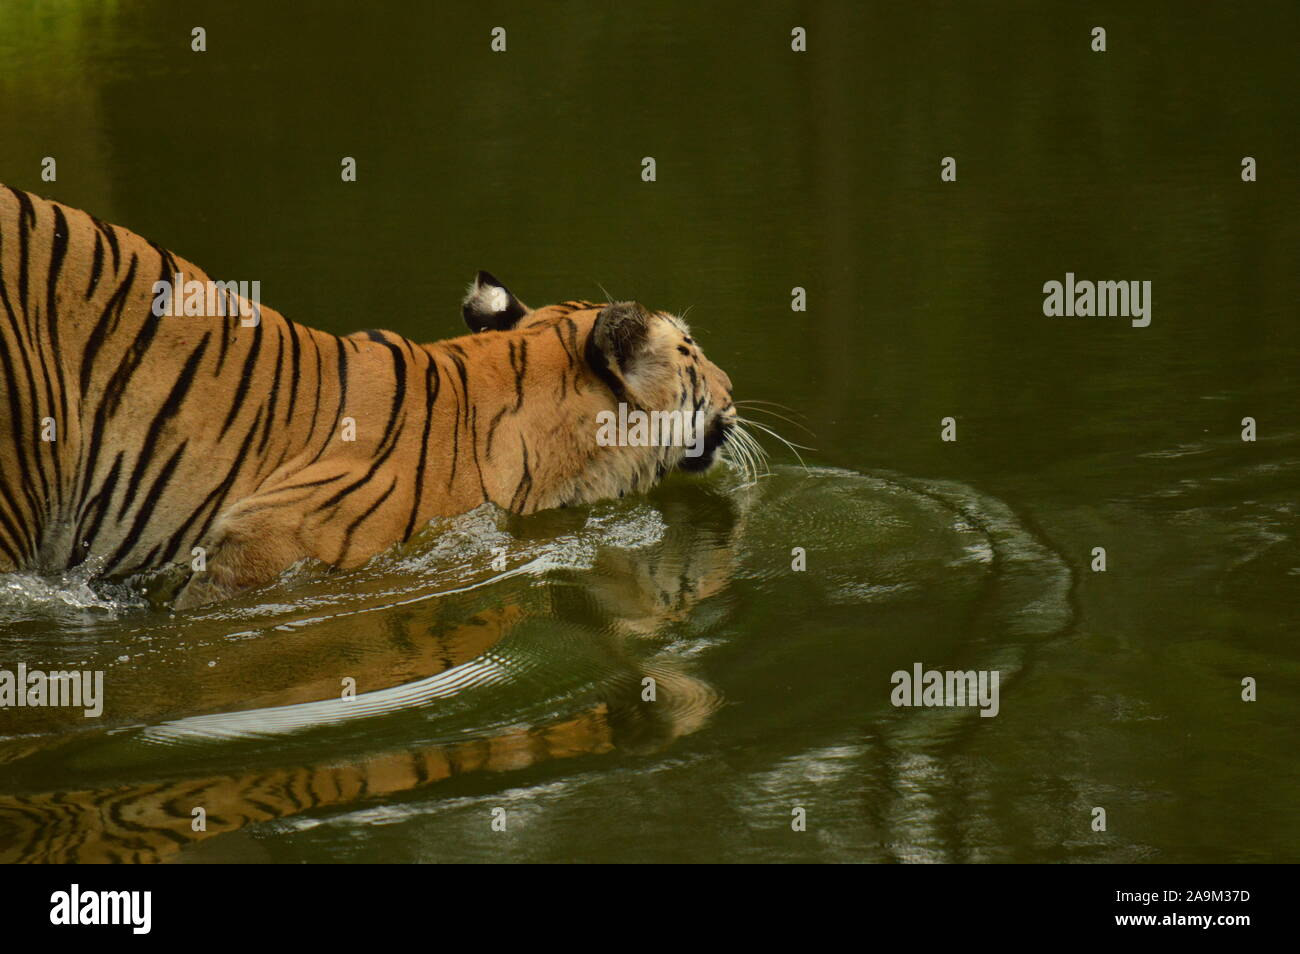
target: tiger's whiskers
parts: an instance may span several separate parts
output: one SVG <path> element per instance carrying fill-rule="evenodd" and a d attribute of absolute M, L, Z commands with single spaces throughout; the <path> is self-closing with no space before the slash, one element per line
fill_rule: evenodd
<path fill-rule="evenodd" d="M 767 454 L 739 420 L 735 418 L 731 430 L 731 439 L 723 446 L 723 459 L 741 471 L 746 485 L 750 484 L 770 473 L 767 463 Z"/>
<path fill-rule="evenodd" d="M 806 473 L 810 473 L 809 469 L 799 452 L 799 449 L 813 451 L 815 448 L 790 441 L 765 424 L 745 417 L 738 416 L 735 420 L 740 424 L 744 424 L 757 429 L 776 439 L 789 448 L 798 460 Z M 736 433 L 743 433 L 753 447 L 757 448 L 766 463 L 767 454 L 761 447 L 753 436 L 746 431 L 739 431 Z"/>
<path fill-rule="evenodd" d="M 815 437 L 814 432 L 803 423 L 785 415 L 764 407 L 752 406 L 761 403 L 774 403 L 768 402 L 736 401 L 734 405 L 748 412 L 758 412 L 767 414 L 801 429 L 810 436 Z"/>

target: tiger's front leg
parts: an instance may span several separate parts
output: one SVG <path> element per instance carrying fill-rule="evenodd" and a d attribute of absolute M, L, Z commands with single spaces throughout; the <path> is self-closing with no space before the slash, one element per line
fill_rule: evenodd
<path fill-rule="evenodd" d="M 187 609 L 230 597 L 244 590 L 272 582 L 286 569 L 307 558 L 343 569 L 352 569 L 403 538 L 409 511 L 395 491 L 397 476 L 382 469 L 372 474 L 358 467 L 341 469 L 336 464 L 321 464 L 296 473 L 230 507 L 213 525 L 203 570 L 195 570 L 174 601 L 175 608 Z"/>
<path fill-rule="evenodd" d="M 300 522 L 288 510 L 270 508 L 247 513 L 223 521 L 211 547 L 205 550 L 203 569 L 194 571 L 173 602 L 175 609 L 188 609 L 229 598 L 243 590 L 270 582 L 295 563 L 312 555 L 299 540 Z"/>

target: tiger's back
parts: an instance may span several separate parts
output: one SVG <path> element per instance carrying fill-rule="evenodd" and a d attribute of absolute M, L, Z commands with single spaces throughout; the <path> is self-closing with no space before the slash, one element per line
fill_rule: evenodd
<path fill-rule="evenodd" d="M 177 274 L 207 284 L 203 270 L 123 228 L 105 223 L 83 212 L 3 186 L 0 191 L 0 387 L 8 412 L 0 415 L 0 570 L 58 571 L 95 559 L 99 574 L 124 573 L 173 561 L 203 537 L 226 502 L 250 493 L 289 449 L 308 442 L 305 430 L 326 428 L 321 407 L 297 408 L 294 400 L 311 389 L 321 396 L 322 362 L 336 357 L 338 338 L 292 324 L 265 307 L 256 326 L 246 328 L 240 315 L 200 319 L 154 314 L 155 282 L 173 282 Z M 293 377 L 277 407 L 279 376 Z"/>
<path fill-rule="evenodd" d="M 488 274 L 481 272 L 462 309 L 472 334 L 424 345 L 382 330 L 339 337 L 291 322 L 272 309 L 236 296 L 201 294 L 215 284 L 203 270 L 123 228 L 11 188 L 0 187 L 0 398 L 8 408 L 0 417 L 0 571 L 54 572 L 87 564 L 93 576 L 119 576 L 171 565 L 191 570 L 175 605 L 196 606 L 269 581 L 303 558 L 349 569 L 410 536 L 433 517 L 460 514 L 487 501 L 519 513 L 643 492 L 676 467 L 697 472 L 712 464 L 736 423 L 730 380 L 701 353 L 681 319 L 629 302 L 602 304 L 575 300 L 531 310 Z M 600 442 L 598 420 L 632 408 L 691 418 L 699 457 L 688 455 L 685 442 Z M 193 310 L 189 286 L 201 291 Z"/>

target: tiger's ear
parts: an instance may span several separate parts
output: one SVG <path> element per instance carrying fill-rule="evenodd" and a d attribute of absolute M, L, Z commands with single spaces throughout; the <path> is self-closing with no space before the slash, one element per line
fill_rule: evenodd
<path fill-rule="evenodd" d="M 487 272 L 480 270 L 477 274 L 475 281 L 469 288 L 462 305 L 462 314 L 469 328 L 476 333 L 487 330 L 510 330 L 528 312 L 528 308 L 511 293 L 508 288 Z"/>
<path fill-rule="evenodd" d="M 587 361 L 602 379 L 614 368 L 626 380 L 631 377 L 647 351 L 650 327 L 650 314 L 640 305 L 634 302 L 621 302 L 608 305 L 598 314 L 587 344 Z"/>

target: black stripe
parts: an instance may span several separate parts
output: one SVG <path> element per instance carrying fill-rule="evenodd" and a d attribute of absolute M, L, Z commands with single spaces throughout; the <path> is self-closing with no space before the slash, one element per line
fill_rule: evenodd
<path fill-rule="evenodd" d="M 41 382 L 44 387 L 47 405 L 50 413 L 54 413 L 54 396 L 49 365 L 50 355 L 36 344 L 40 314 L 29 301 L 29 279 L 31 260 L 31 238 L 37 223 L 37 214 L 30 195 L 14 189 L 20 205 L 18 221 L 20 269 L 19 274 L 19 302 L 24 311 L 25 323 L 28 329 L 28 342 L 35 351 L 41 367 Z M 52 500 L 49 482 L 39 444 L 48 442 L 38 441 L 32 458 L 42 489 L 43 512 L 47 513 Z M 31 364 L 24 353 L 24 363 L 28 365 L 32 404 L 32 425 L 38 424 L 41 416 Z M 57 231 L 54 238 L 54 252 L 62 258 Z M 64 222 L 63 244 L 66 248 L 66 221 Z M 51 451 L 57 462 L 57 450 L 52 447 Z"/>
<path fill-rule="evenodd" d="M 101 233 L 95 232 L 95 246 L 90 275 L 85 295 L 85 299 L 89 301 L 98 285 L 102 271 L 104 255 L 104 243 Z"/>
<path fill-rule="evenodd" d="M 560 324 L 558 323 L 551 326 L 565 354 L 570 369 L 573 369 L 576 365 L 577 360 L 576 355 L 570 347 L 569 341 L 566 341 L 565 334 L 561 329 Z M 575 323 L 569 319 L 564 319 L 564 323 L 568 326 L 570 341 L 572 341 L 575 327 Z"/>
<path fill-rule="evenodd" d="M 108 509 L 112 494 L 117 482 L 125 452 L 119 452 L 98 492 L 87 502 L 78 524 L 75 537 L 73 541 L 74 553 L 69 565 L 75 567 L 84 562 L 90 555 L 101 524 Z M 89 527 L 85 527 L 86 517 L 93 511 L 95 515 Z"/>
<path fill-rule="evenodd" d="M 263 457 L 272 428 L 275 422 L 275 415 L 280 393 L 282 389 L 281 376 L 285 354 L 284 347 L 284 336 L 281 332 L 277 337 L 277 355 L 274 371 L 271 378 L 270 399 L 263 428 L 263 434 L 257 450 L 259 457 Z M 260 465 L 258 470 L 259 474 L 261 469 Z"/>
<path fill-rule="evenodd" d="M 253 341 L 247 354 L 240 373 L 235 395 L 217 438 L 218 442 L 222 439 L 243 407 L 243 403 L 252 380 L 252 372 L 260 352 L 263 332 L 263 323 L 259 321 L 253 331 Z"/>
<path fill-rule="evenodd" d="M 237 315 L 238 307 L 233 301 L 233 297 L 227 292 L 226 297 L 226 313 L 221 324 L 221 343 L 217 361 L 213 369 L 213 377 L 219 377 L 226 360 L 233 337 L 231 332 L 239 325 L 240 319 Z"/>
<path fill-rule="evenodd" d="M 80 391 L 83 398 L 87 395 L 94 362 L 99 351 L 108 336 L 110 319 L 116 314 L 113 324 L 114 328 L 120 319 L 126 296 L 134 281 L 138 260 L 134 253 L 126 277 L 110 297 L 99 319 L 89 335 L 80 370 Z"/>
<path fill-rule="evenodd" d="M 141 502 L 129 532 L 102 571 L 105 576 L 113 574 L 138 541 L 142 534 L 180 461 L 188 443 L 188 439 L 183 441 L 164 466 Z"/>
<path fill-rule="evenodd" d="M 290 491 L 307 488 L 322 486 L 344 478 L 349 474 L 345 471 L 329 477 L 295 483 L 276 487 L 270 496 L 277 497 Z M 242 509 L 241 513 L 255 512 L 267 508 L 263 506 L 255 506 Z M 268 502 L 268 506 L 274 505 Z"/>
<path fill-rule="evenodd" d="M 406 375 L 406 362 L 399 348 L 382 337 L 372 337 L 373 340 L 383 344 L 389 349 L 393 361 L 394 391 L 389 417 L 385 425 L 384 432 L 379 443 L 380 448 L 384 446 L 391 440 L 395 441 L 398 435 L 394 433 L 393 429 L 404 402 L 407 384 Z M 367 335 L 376 335 L 376 332 L 368 332 Z"/>
<path fill-rule="evenodd" d="M 479 445 L 477 431 L 477 418 L 478 408 L 474 407 L 471 412 L 469 428 L 470 434 L 470 445 L 472 452 L 472 459 L 474 463 L 482 497 L 485 501 L 490 498 L 484 482 L 481 464 L 479 458 Z"/>
<path fill-rule="evenodd" d="M 151 423 L 137 459 L 136 465 L 116 517 L 118 521 L 122 520 L 128 507 L 135 502 L 135 494 L 147 468 L 152 461 L 159 441 L 166 425 L 175 416 L 189 391 L 211 337 L 212 332 L 208 332 L 187 359 L 173 387 Z"/>
<path fill-rule="evenodd" d="M 285 426 L 289 425 L 293 418 L 301 377 L 301 345 L 295 323 L 291 321 L 285 321 L 291 341 L 291 359 L 292 369 L 289 392 L 289 399 L 285 414 Z"/>
<path fill-rule="evenodd" d="M 510 357 L 512 368 L 515 373 L 516 403 L 514 409 L 516 413 L 521 409 L 524 398 L 524 382 L 527 369 L 527 341 L 522 339 L 518 342 L 518 350 L 516 350 L 514 341 L 510 342 Z"/>
<path fill-rule="evenodd" d="M 30 251 L 29 247 L 31 231 L 36 225 L 36 212 L 29 195 L 19 190 L 12 190 L 17 198 L 20 205 L 18 221 L 19 229 L 19 252 L 20 266 L 18 282 L 19 300 L 30 323 L 31 313 L 28 302 L 28 275 Z"/>
<path fill-rule="evenodd" d="M 450 356 L 461 383 L 461 389 L 464 400 L 463 405 L 458 398 L 453 431 L 453 459 L 447 488 L 452 486 L 457 472 L 459 452 L 459 436 L 462 423 L 468 431 L 470 425 L 471 399 L 468 390 L 468 380 L 467 367 L 463 359 L 465 352 L 460 346 L 452 344 L 444 346 L 451 352 Z M 472 443 L 470 452 L 475 452 Z"/>
<path fill-rule="evenodd" d="M 330 509 L 359 488 L 368 483 L 393 452 L 398 442 L 393 439 L 374 461 L 365 475 L 351 484 L 337 492 L 318 506 L 314 512 L 320 512 Z M 403 425 L 405 420 L 403 415 Z"/>
<path fill-rule="evenodd" d="M 120 267 L 120 251 L 115 232 L 116 227 L 108 224 L 91 215 L 91 218 L 99 232 L 106 240 L 112 253 L 112 270 L 115 277 Z"/>
<path fill-rule="evenodd" d="M 126 353 L 120 360 L 107 384 L 101 406 L 110 416 L 115 415 L 129 383 L 143 361 L 161 324 L 161 317 L 154 314 L 153 309 L 149 308 L 145 311 L 143 323 L 135 331 L 132 342 Z M 166 279 L 166 264 L 167 256 L 163 256 L 161 264 L 162 278 Z"/>
<path fill-rule="evenodd" d="M 313 396 L 313 407 L 312 416 L 306 439 L 309 447 L 312 438 L 314 437 L 318 416 L 322 386 L 322 372 L 323 368 L 319 345 L 314 334 L 310 334 L 309 339 L 312 345 L 315 359 L 315 382 L 311 389 Z"/>
<path fill-rule="evenodd" d="M 615 374 L 610 370 L 608 362 L 604 353 L 595 343 L 594 326 L 592 332 L 588 334 L 584 350 L 585 359 L 595 375 L 610 389 L 617 401 L 628 404 L 630 409 L 635 406 L 633 402 L 629 400 L 627 392 L 623 384 Z"/>
<path fill-rule="evenodd" d="M 165 562 L 171 562 L 192 527 L 207 510 L 208 515 L 202 526 L 194 536 L 194 541 L 202 540 L 230 489 L 242 471 L 247 460 L 247 452 L 263 411 L 259 408 L 257 416 L 234 457 L 238 463 L 228 471 L 222 482 L 208 494 L 204 500 L 180 526 L 169 540 L 165 552 Z"/>
<path fill-rule="evenodd" d="M 496 430 L 500 422 L 503 418 L 507 409 L 503 407 L 494 415 L 490 423 L 487 435 L 485 451 L 485 459 L 490 463 L 492 455 L 492 451 Z"/>
<path fill-rule="evenodd" d="M 528 447 L 521 434 L 520 438 L 522 454 L 523 473 L 511 499 L 510 510 L 519 513 L 523 513 L 523 507 L 532 488 L 532 478 L 529 463 Z"/>
<path fill-rule="evenodd" d="M 292 321 L 283 322 L 287 328 L 291 343 L 290 357 L 292 370 L 284 423 L 284 428 L 287 433 L 291 426 L 301 380 L 301 347 L 297 327 Z M 282 450 L 276 462 L 268 471 L 273 474 L 278 470 L 291 453 L 301 451 L 303 445 L 298 445 L 289 436 L 282 443 Z M 311 435 L 309 430 L 307 437 L 308 441 Z"/>
<path fill-rule="evenodd" d="M 337 372 L 339 388 L 339 396 L 333 425 L 330 432 L 321 446 L 308 464 L 315 463 L 323 454 L 338 433 L 338 429 L 346 404 L 348 384 L 348 366 L 345 352 L 343 346 L 343 339 L 336 337 L 332 337 L 338 350 L 337 363 Z"/>
<path fill-rule="evenodd" d="M 10 517 L 11 512 L 15 517 L 20 516 L 20 509 L 10 491 L 6 481 L 0 480 L 0 500 L 5 506 L 0 506 L 0 521 L 10 542 L 4 544 L 4 551 L 8 554 L 15 569 L 24 569 L 33 550 L 33 542 L 29 538 L 25 542 L 21 528 L 27 524 L 15 524 Z"/>
<path fill-rule="evenodd" d="M 351 537 L 358 526 L 369 517 L 388 499 L 397 484 L 397 479 L 395 475 L 387 490 L 368 508 L 347 526 L 344 533 L 342 546 L 337 563 L 342 563 L 350 546 Z"/>
<path fill-rule="evenodd" d="M 465 422 L 468 423 L 471 401 L 468 390 L 468 383 L 467 366 L 462 358 L 464 354 L 463 350 L 456 346 L 451 346 L 453 351 L 452 360 L 461 383 L 464 400 L 463 413 Z"/>
<path fill-rule="evenodd" d="M 69 243 L 70 232 L 66 218 L 59 206 L 54 205 L 55 226 L 47 286 L 46 325 L 57 378 L 56 389 L 59 400 L 59 416 L 55 426 L 61 430 L 55 438 L 61 438 L 61 431 L 69 419 L 66 382 L 59 333 L 57 311 L 57 283 Z M 51 447 L 58 503 L 61 509 L 64 497 L 64 491 L 60 453 L 56 450 L 57 440 Z"/>
<path fill-rule="evenodd" d="M 453 440 L 452 457 L 448 481 L 448 491 L 452 487 L 456 475 L 459 454 L 460 410 L 460 398 L 452 388 L 452 396 L 455 403 L 452 420 L 453 426 Z"/>
<path fill-rule="evenodd" d="M 10 348 L 0 349 L 0 357 L 4 362 L 6 371 L 5 378 L 9 395 L 14 434 L 19 438 L 15 441 L 20 474 L 19 488 L 27 501 L 29 509 L 25 523 L 28 528 L 31 551 L 35 555 L 37 537 L 41 529 L 35 525 L 42 508 L 36 497 L 31 466 L 28 462 L 28 442 L 33 436 L 32 429 L 37 419 L 36 410 L 37 401 L 35 376 L 29 356 L 31 348 L 26 342 L 25 330 L 9 299 L 7 288 L 0 280 L 0 300 L 4 305 L 15 339 L 16 350 L 22 361 L 27 383 L 26 391 L 30 395 L 32 415 L 30 420 L 19 416 L 21 407 L 18 380 L 10 354 Z"/>
<path fill-rule="evenodd" d="M 441 379 L 433 358 L 429 355 L 425 378 L 426 390 L 426 416 L 422 433 L 419 461 L 416 468 L 412 509 L 403 536 L 404 540 L 410 537 L 414 529 L 422 498 L 432 416 L 441 385 Z"/>

